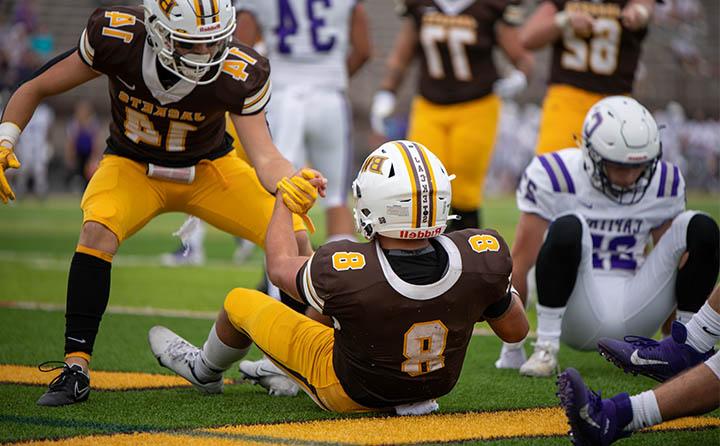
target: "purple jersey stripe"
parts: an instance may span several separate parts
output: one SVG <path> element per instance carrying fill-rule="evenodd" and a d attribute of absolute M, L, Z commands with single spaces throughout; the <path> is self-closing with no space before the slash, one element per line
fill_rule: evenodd
<path fill-rule="evenodd" d="M 658 189 L 657 197 L 664 197 L 666 180 L 667 172 L 667 168 L 665 162 L 661 162 L 660 165 L 661 169 L 660 176 L 660 181 Z"/>
<path fill-rule="evenodd" d="M 677 196 L 678 192 L 679 180 L 680 175 L 679 170 L 677 166 L 673 166 L 673 178 L 671 190 L 671 194 L 669 194 L 673 197 Z"/>
<path fill-rule="evenodd" d="M 547 160 L 544 155 L 537 158 L 540 162 L 548 174 L 550 178 L 554 192 L 560 192 L 561 190 L 558 180 L 552 168 Z"/>
<path fill-rule="evenodd" d="M 568 170 L 567 169 L 565 164 L 561 157 L 556 153 L 551 153 L 552 156 L 560 167 L 562 173 L 567 185 L 569 193 L 575 194 L 574 184 Z"/>

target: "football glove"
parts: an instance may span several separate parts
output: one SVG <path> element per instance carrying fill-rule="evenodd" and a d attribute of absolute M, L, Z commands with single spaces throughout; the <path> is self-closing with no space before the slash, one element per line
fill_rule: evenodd
<path fill-rule="evenodd" d="M 318 195 L 318 189 L 307 180 L 315 178 L 315 174 L 309 169 L 301 169 L 300 176 L 286 177 L 282 178 L 277 184 L 277 189 L 281 192 L 284 203 L 290 211 L 301 216 L 311 234 L 315 232 L 315 227 L 310 218 L 306 214 L 312 207 Z"/>
<path fill-rule="evenodd" d="M 394 112 L 396 105 L 396 98 L 394 93 L 386 90 L 380 90 L 374 96 L 371 108 L 370 119 L 371 126 L 374 132 L 381 135 L 385 135 L 385 129 L 384 120 L 390 116 Z"/>
<path fill-rule="evenodd" d="M 501 99 L 511 99 L 524 90 L 527 86 L 527 77 L 521 70 L 513 70 L 508 76 L 498 79 L 493 86 L 493 90 Z"/>
<path fill-rule="evenodd" d="M 15 145 L 20 134 L 20 130 L 18 126 L 10 122 L 0 123 L 0 198 L 6 205 L 9 200 L 14 200 L 15 196 L 5 175 L 5 170 L 9 168 L 19 168 L 21 165 L 13 151 Z"/>

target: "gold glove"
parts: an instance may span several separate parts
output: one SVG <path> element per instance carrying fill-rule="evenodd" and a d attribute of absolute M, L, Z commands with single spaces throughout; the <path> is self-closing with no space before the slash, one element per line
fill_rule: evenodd
<path fill-rule="evenodd" d="M 0 145 L 0 198 L 6 205 L 9 200 L 15 200 L 15 195 L 10 186 L 5 175 L 5 170 L 9 168 L 19 168 L 21 165 L 11 148 L 4 145 Z"/>

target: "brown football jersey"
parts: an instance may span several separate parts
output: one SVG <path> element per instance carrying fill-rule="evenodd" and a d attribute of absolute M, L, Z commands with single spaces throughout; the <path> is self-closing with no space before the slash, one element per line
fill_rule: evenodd
<path fill-rule="evenodd" d="M 579 37 L 570 29 L 565 30 L 562 36 L 553 45 L 552 67 L 549 82 L 553 84 L 567 84 L 592 92 L 604 94 L 626 94 L 632 91 L 635 73 L 641 53 L 642 43 L 647 33 L 647 29 L 631 31 L 623 27 L 619 19 L 622 10 L 630 0 L 579 1 L 551 0 L 558 10 L 587 12 L 595 18 L 593 34 L 587 37 Z"/>
<path fill-rule="evenodd" d="M 473 1 L 413 0 L 406 0 L 402 13 L 414 22 L 419 37 L 418 52 L 420 57 L 421 69 L 419 88 L 420 95 L 429 101 L 440 104 L 449 104 L 468 101 L 482 97 L 490 93 L 494 82 L 498 76 L 492 57 L 492 49 L 496 43 L 495 26 L 498 21 L 513 26 L 521 24 L 523 19 L 523 13 L 518 0 L 477 0 Z"/>
<path fill-rule="evenodd" d="M 301 272 L 301 293 L 310 304 L 324 314 L 332 317 L 335 324 L 333 360 L 334 370 L 344 390 L 354 401 L 367 407 L 384 408 L 436 398 L 448 393 L 457 382 L 474 326 L 489 306 L 505 297 L 508 292 L 512 264 L 508 246 L 496 231 L 467 229 L 435 238 L 448 254 L 448 269 L 439 281 L 428 285 L 416 285 L 403 281 L 392 269 L 378 243 L 333 242 L 320 247 Z"/>
<path fill-rule="evenodd" d="M 82 60 L 92 68 L 108 76 L 112 118 L 107 151 L 139 161 L 174 167 L 193 165 L 203 159 L 213 159 L 232 151 L 231 139 L 225 135 L 225 111 L 237 114 L 253 114 L 262 111 L 270 98 L 269 62 L 252 49 L 234 41 L 230 44 L 230 52 L 219 77 L 211 84 L 197 85 L 181 80 L 168 89 L 164 88 L 159 78 L 156 58 L 148 42 L 142 7 L 118 7 L 95 9 L 80 39 L 78 51 Z"/>

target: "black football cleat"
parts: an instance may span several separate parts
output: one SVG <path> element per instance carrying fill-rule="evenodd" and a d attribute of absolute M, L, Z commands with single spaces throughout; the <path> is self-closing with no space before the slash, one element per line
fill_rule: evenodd
<path fill-rule="evenodd" d="M 76 364 L 70 365 L 64 362 L 56 361 L 49 361 L 39 365 L 39 370 L 46 372 L 50 372 L 62 368 L 62 372 L 50 382 L 48 390 L 37 400 L 37 404 L 43 406 L 60 406 L 83 402 L 87 400 L 90 392 L 89 376 L 82 371 L 82 367 Z"/>

